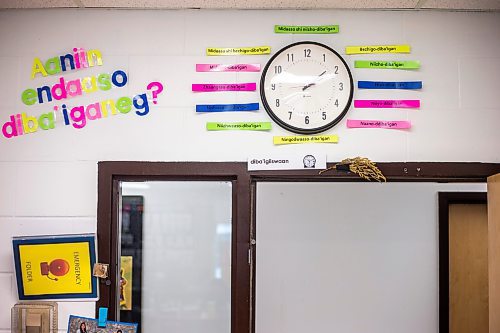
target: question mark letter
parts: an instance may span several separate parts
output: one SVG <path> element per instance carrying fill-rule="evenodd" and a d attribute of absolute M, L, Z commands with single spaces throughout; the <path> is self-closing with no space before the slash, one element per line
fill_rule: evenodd
<path fill-rule="evenodd" d="M 150 83 L 149 83 L 147 87 L 147 90 L 151 90 L 152 91 L 153 103 L 156 104 L 157 104 L 157 97 L 163 90 L 163 85 L 159 82 L 155 81 Z M 154 88 L 156 89 L 151 89 Z"/>

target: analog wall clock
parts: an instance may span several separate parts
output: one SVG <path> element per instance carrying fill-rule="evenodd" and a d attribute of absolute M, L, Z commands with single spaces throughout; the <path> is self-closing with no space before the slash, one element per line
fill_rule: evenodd
<path fill-rule="evenodd" d="M 265 109 L 271 118 L 280 126 L 290 131 L 301 134 L 313 134 L 322 132 L 336 125 L 346 114 L 351 104 L 353 92 L 353 81 L 351 72 L 343 58 L 331 48 L 321 43 L 306 41 L 288 45 L 276 53 L 266 65 L 263 71 L 260 84 L 261 98 Z"/>

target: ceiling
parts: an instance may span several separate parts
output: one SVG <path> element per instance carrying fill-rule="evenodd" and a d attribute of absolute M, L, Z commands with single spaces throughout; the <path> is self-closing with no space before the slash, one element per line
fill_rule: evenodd
<path fill-rule="evenodd" d="M 183 9 L 192 8 L 215 9 L 374 9 L 397 10 L 449 10 L 472 11 L 500 11 L 500 0 L 272 0 L 196 0 L 0 0 L 0 9 L 39 8 L 110 8 L 133 9 Z"/>

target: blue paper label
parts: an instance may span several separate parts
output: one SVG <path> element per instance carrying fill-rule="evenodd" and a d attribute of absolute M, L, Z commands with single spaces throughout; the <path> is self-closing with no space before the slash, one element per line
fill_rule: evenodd
<path fill-rule="evenodd" d="M 404 89 L 413 90 L 422 88 L 422 81 L 417 81 L 395 82 L 372 81 L 358 81 L 358 88 L 361 89 Z"/>
<path fill-rule="evenodd" d="M 106 325 L 108 312 L 108 308 L 100 307 L 102 308 L 99 308 L 98 326 L 99 327 L 105 327 Z"/>
<path fill-rule="evenodd" d="M 246 104 L 212 104 L 200 105 L 196 105 L 196 112 L 227 112 L 250 111 L 254 111 L 259 110 L 259 103 L 250 103 Z"/>

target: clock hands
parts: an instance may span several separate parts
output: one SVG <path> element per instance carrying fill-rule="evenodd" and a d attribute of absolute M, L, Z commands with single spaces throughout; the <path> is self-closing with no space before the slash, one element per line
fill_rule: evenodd
<path fill-rule="evenodd" d="M 315 82 L 313 82 L 308 84 L 304 86 L 303 85 L 302 91 L 304 91 L 309 88 L 316 85 L 316 82 L 320 81 L 318 80 Z M 327 72 L 326 70 L 319 75 L 318 74 L 318 78 L 325 74 Z"/>
<path fill-rule="evenodd" d="M 307 86 L 302 87 L 302 91 L 304 91 L 312 86 L 316 85 L 314 84 L 316 83 L 310 83 L 306 85 Z"/>
<path fill-rule="evenodd" d="M 314 42 L 299 42 L 288 45 L 277 52 L 267 63 L 261 76 L 261 96 L 265 110 L 278 125 L 289 131 L 300 134 L 312 134 L 322 132 L 334 126 L 345 116 L 352 99 L 353 81 L 351 72 L 345 61 L 336 51 L 325 45 Z M 304 161 L 304 165 L 308 166 L 314 162 L 307 158 Z"/>

